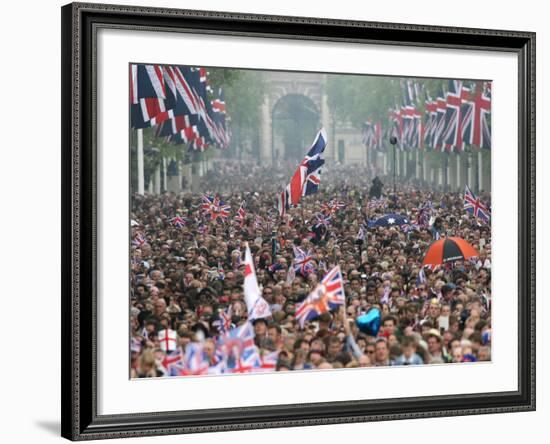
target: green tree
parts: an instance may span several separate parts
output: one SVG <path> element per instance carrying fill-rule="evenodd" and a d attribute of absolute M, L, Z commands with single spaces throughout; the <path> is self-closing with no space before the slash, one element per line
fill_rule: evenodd
<path fill-rule="evenodd" d="M 232 133 L 232 139 L 228 154 L 233 156 L 237 153 L 240 157 L 242 146 L 244 141 L 253 141 L 258 137 L 260 129 L 261 112 L 260 108 L 263 102 L 263 96 L 265 88 L 263 73 L 259 71 L 245 70 L 229 70 L 233 72 L 233 78 L 231 83 L 225 85 L 225 93 L 226 109 L 229 122 L 228 123 Z"/>

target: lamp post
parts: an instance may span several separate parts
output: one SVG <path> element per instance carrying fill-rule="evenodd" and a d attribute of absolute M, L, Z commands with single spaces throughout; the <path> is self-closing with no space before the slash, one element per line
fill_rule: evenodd
<path fill-rule="evenodd" d="M 396 192 L 396 151 L 397 137 L 393 136 L 391 136 L 389 140 L 391 145 L 393 146 L 393 161 L 394 159 L 393 166 L 393 190 L 394 198 L 395 200 Z"/>

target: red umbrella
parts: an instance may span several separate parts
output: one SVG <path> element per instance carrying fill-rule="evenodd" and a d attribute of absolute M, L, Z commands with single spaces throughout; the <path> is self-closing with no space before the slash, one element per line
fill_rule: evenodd
<path fill-rule="evenodd" d="M 478 251 L 462 238 L 454 237 L 449 237 L 438 240 L 432 243 L 425 254 L 423 261 L 423 266 L 433 265 L 431 266 L 440 265 L 457 260 L 466 260 L 470 258 L 479 256 Z"/>

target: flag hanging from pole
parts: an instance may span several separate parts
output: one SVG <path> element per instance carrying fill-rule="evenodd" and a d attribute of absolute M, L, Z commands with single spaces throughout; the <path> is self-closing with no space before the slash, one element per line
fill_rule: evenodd
<path fill-rule="evenodd" d="M 321 179 L 321 171 L 324 164 L 325 160 L 321 157 L 327 145 L 327 133 L 322 127 L 317 134 L 315 140 L 304 158 L 300 163 L 291 178 L 289 184 L 285 188 L 279 198 L 278 205 L 279 213 L 282 218 L 289 206 L 298 204 L 302 196 L 310 195 L 318 191 Z"/>

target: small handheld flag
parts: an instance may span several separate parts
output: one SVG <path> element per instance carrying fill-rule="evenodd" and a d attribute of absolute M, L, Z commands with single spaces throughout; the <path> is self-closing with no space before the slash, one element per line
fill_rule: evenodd
<path fill-rule="evenodd" d="M 176 350 L 177 346 L 177 334 L 175 330 L 167 329 L 159 331 L 158 336 L 160 347 L 163 351 L 168 352 Z"/>
<path fill-rule="evenodd" d="M 177 228 L 183 228 L 186 224 L 186 220 L 179 216 L 177 216 L 171 219 L 171 224 Z"/>
<path fill-rule="evenodd" d="M 246 215 L 245 206 L 246 202 L 243 200 L 237 212 L 237 215 L 235 216 L 235 220 L 240 223 L 241 227 L 244 223 Z"/>
<path fill-rule="evenodd" d="M 295 259 L 293 263 L 295 273 L 299 273 L 303 276 L 306 276 L 314 270 L 313 259 L 313 255 L 309 249 L 307 252 L 298 247 L 294 246 L 293 247 Z"/>
<path fill-rule="evenodd" d="M 220 200 L 219 197 L 214 197 L 203 195 L 202 198 L 202 206 L 203 214 L 209 218 L 213 221 L 215 221 L 219 218 L 225 221 L 229 216 L 231 207 Z"/>
<path fill-rule="evenodd" d="M 339 266 L 336 266 L 328 272 L 321 282 L 317 286 L 300 305 L 296 308 L 295 317 L 300 323 L 302 329 L 306 321 L 310 320 L 320 315 L 345 304 L 345 295 L 342 274 Z"/>

